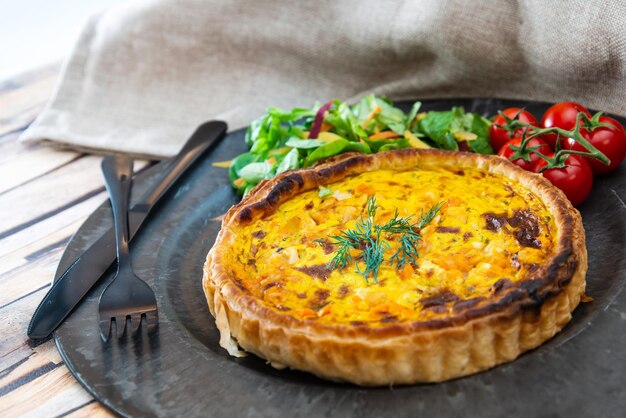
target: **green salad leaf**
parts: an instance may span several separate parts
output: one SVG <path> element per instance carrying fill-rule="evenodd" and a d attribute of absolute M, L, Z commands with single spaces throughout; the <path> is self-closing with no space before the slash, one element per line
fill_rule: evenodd
<path fill-rule="evenodd" d="M 458 145 L 451 131 L 455 116 L 454 109 L 450 111 L 432 111 L 419 121 L 418 126 L 419 131 L 432 140 L 438 148 L 455 151 L 458 151 Z"/>
<path fill-rule="evenodd" d="M 482 154 L 495 154 L 489 140 L 489 132 L 491 123 L 487 118 L 474 113 L 470 128 L 471 132 L 477 135 L 477 139 L 469 141 L 469 147 L 474 152 Z"/>
<path fill-rule="evenodd" d="M 490 121 L 479 114 L 467 113 L 460 106 L 444 111 L 419 112 L 423 109 L 421 102 L 415 102 L 407 114 L 387 99 L 369 94 L 353 105 L 336 99 L 325 106 L 330 106 L 326 112 L 317 112 L 322 106 L 318 103 L 309 109 L 297 108 L 286 110 L 275 107 L 268 108 L 266 113 L 252 122 L 246 130 L 245 142 L 251 149 L 232 160 L 229 169 L 229 180 L 239 193 L 246 194 L 258 183 L 285 171 L 310 166 L 328 157 L 347 152 L 375 153 L 412 147 L 421 148 L 429 146 L 457 152 L 460 143 L 467 142 L 466 149 L 479 153 L 493 153 L 489 140 Z M 315 120 L 316 129 L 322 127 L 314 140 L 308 137 Z M 327 189 L 320 189 L 320 194 L 328 195 Z"/>
<path fill-rule="evenodd" d="M 400 109 L 393 106 L 389 100 L 382 98 L 378 98 L 373 95 L 367 95 L 354 106 L 354 113 L 361 125 L 367 121 L 365 129 L 376 129 L 380 130 L 389 129 L 402 136 L 406 130 L 408 118 L 406 114 Z M 368 119 L 373 114 L 372 119 Z M 361 138 L 364 138 L 368 135 L 365 135 Z M 373 113 L 376 109 L 377 113 Z"/>
<path fill-rule="evenodd" d="M 296 137 L 291 137 L 285 144 L 286 146 L 301 149 L 307 149 L 316 148 L 326 144 L 322 141 L 313 139 L 300 139 Z"/>
<path fill-rule="evenodd" d="M 249 184 L 253 183 L 257 183 L 264 179 L 268 178 L 272 175 L 275 168 L 273 164 L 266 162 L 255 162 L 247 165 L 240 170 L 239 175 L 243 179 Z"/>
<path fill-rule="evenodd" d="M 436 144 L 438 148 L 456 151 L 459 149 L 457 137 L 464 136 L 472 139 L 467 139 L 468 147 L 471 151 L 484 154 L 493 154 L 494 152 L 489 142 L 489 130 L 491 123 L 488 119 L 478 114 L 472 113 L 465 113 L 464 109 L 460 107 L 455 107 L 448 111 L 432 111 L 427 113 L 418 123 L 418 128 L 424 136 L 428 137 Z M 458 135 L 463 133 L 472 135 Z"/>
<path fill-rule="evenodd" d="M 357 141 L 360 139 L 368 136 L 367 132 L 363 129 L 359 123 L 359 121 L 347 103 L 343 102 L 335 101 L 336 107 L 329 110 L 325 120 L 325 122 L 333 126 L 333 132 L 337 133 L 338 135 L 351 141 Z"/>
<path fill-rule="evenodd" d="M 229 178 L 232 183 L 241 177 L 241 169 L 248 165 L 257 161 L 258 156 L 251 152 L 247 152 L 239 155 L 231 162 L 229 169 Z"/>
<path fill-rule="evenodd" d="M 407 128 L 412 129 L 416 124 L 416 118 L 421 107 L 422 103 L 418 101 L 416 101 L 413 105 L 407 117 Z"/>
<path fill-rule="evenodd" d="M 295 169 L 300 167 L 299 157 L 299 153 L 297 149 L 293 147 L 293 149 L 289 151 L 278 165 L 276 169 L 276 174 L 278 174 L 288 170 Z"/>
<path fill-rule="evenodd" d="M 409 140 L 404 137 L 399 138 L 389 139 L 371 139 L 367 138 L 363 140 L 370 148 L 373 153 L 399 149 L 404 149 L 409 147 Z"/>
<path fill-rule="evenodd" d="M 359 142 L 354 142 L 343 139 L 337 139 L 337 140 L 327 143 L 314 150 L 305 160 L 304 165 L 306 167 L 310 166 L 322 159 L 345 152 L 354 151 L 370 154 L 371 150 L 367 144 Z"/>

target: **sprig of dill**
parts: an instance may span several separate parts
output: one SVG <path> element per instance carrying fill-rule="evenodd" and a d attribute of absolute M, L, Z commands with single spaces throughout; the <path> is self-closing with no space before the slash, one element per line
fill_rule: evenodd
<path fill-rule="evenodd" d="M 424 214 L 422 210 L 420 221 L 414 224 L 410 222 L 412 215 L 405 217 L 400 217 L 397 208 L 392 219 L 382 225 L 375 225 L 374 220 L 378 207 L 375 196 L 370 196 L 367 201 L 366 206 L 367 217 L 361 217 L 357 222 L 354 228 L 343 231 L 338 235 L 330 236 L 331 244 L 339 246 L 327 267 L 334 269 L 342 269 L 354 261 L 357 273 L 361 274 L 367 282 L 370 275 L 376 283 L 380 267 L 384 261 L 384 253 L 391 247 L 388 241 L 380 237 L 399 234 L 399 249 L 389 258 L 390 263 L 396 263 L 398 269 L 402 269 L 406 263 L 417 264 L 418 251 L 417 247 L 421 239 L 420 231 L 436 216 L 442 205 L 441 203 L 434 206 Z M 361 254 L 355 258 L 350 253 L 354 250 L 361 250 Z M 358 263 L 361 259 L 364 263 L 363 267 Z"/>
<path fill-rule="evenodd" d="M 417 248 L 422 238 L 420 232 L 425 226 L 433 220 L 441 208 L 442 202 L 432 207 L 425 215 L 422 209 L 419 223 L 412 225 L 408 222 L 412 216 L 402 218 L 398 218 L 397 208 L 393 218 L 385 225 L 382 228 L 387 231 L 401 234 L 399 241 L 400 245 L 397 251 L 390 257 L 390 262 L 396 262 L 398 269 L 403 269 L 407 263 L 416 265 L 419 254 Z"/>
<path fill-rule="evenodd" d="M 422 229 L 435 218 L 437 214 L 440 210 L 444 202 L 440 202 L 433 207 L 424 214 L 423 209 L 422 209 L 420 222 L 417 225 L 418 230 Z"/>
<path fill-rule="evenodd" d="M 362 270 L 358 264 L 358 260 L 355 261 L 357 270 L 367 281 L 370 274 L 372 274 L 375 282 L 377 279 L 378 271 L 384 257 L 384 248 L 380 241 L 380 233 L 374 232 L 374 224 L 373 220 L 378 206 L 375 201 L 375 197 L 371 196 L 367 202 L 367 218 L 361 217 L 353 229 L 348 229 L 335 236 L 330 236 L 331 244 L 336 245 L 339 247 L 328 265 L 329 268 L 336 269 L 343 269 L 347 264 L 352 262 L 353 258 L 349 251 L 361 248 L 363 253 L 358 257 L 364 260 L 365 266 Z"/>
<path fill-rule="evenodd" d="M 364 262 L 364 267 L 362 270 L 357 262 L 355 263 L 356 271 L 364 277 L 367 283 L 371 273 L 374 281 L 376 283 L 380 266 L 384 260 L 384 251 L 389 248 L 389 244 L 386 242 L 381 240 L 376 237 L 374 238 L 370 237 L 366 242 L 363 251 L 362 258 Z"/>

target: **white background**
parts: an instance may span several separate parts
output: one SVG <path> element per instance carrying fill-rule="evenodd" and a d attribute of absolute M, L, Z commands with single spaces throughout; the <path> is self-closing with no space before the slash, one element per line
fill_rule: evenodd
<path fill-rule="evenodd" d="M 71 51 L 80 33 L 83 26 L 92 15 L 112 6 L 122 3 L 122 0 L 0 0 L 0 82 L 19 74 L 42 67 L 48 64 L 62 61 Z"/>

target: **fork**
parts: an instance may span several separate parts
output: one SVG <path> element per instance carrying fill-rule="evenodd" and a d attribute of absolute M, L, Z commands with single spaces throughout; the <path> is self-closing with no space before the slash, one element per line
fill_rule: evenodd
<path fill-rule="evenodd" d="M 127 320 L 133 333 L 138 331 L 142 324 L 144 316 L 146 325 L 151 329 L 158 325 L 158 313 L 156 299 L 154 292 L 145 282 L 133 273 L 128 243 L 129 238 L 128 217 L 129 198 L 132 179 L 133 160 L 126 156 L 106 156 L 102 162 L 102 171 L 112 207 L 115 228 L 117 259 L 117 271 L 114 278 L 103 291 L 99 301 L 99 326 L 102 339 L 108 342 L 114 322 L 118 338 L 123 336 L 127 328 Z"/>

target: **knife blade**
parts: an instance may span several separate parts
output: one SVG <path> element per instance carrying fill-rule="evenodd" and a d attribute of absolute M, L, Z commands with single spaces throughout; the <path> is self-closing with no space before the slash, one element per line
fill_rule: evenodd
<path fill-rule="evenodd" d="M 63 321 L 96 283 L 116 259 L 114 230 L 112 226 L 80 256 L 75 260 L 65 272 L 55 274 L 54 283 L 35 311 L 28 327 L 27 334 L 31 339 L 40 339 L 48 337 Z M 129 210 L 129 237 L 132 238 L 157 202 L 183 173 L 188 168 L 206 151 L 213 148 L 224 138 L 227 127 L 226 123 L 219 121 L 209 121 L 198 127 L 177 155 L 166 164 L 159 180 Z"/>

